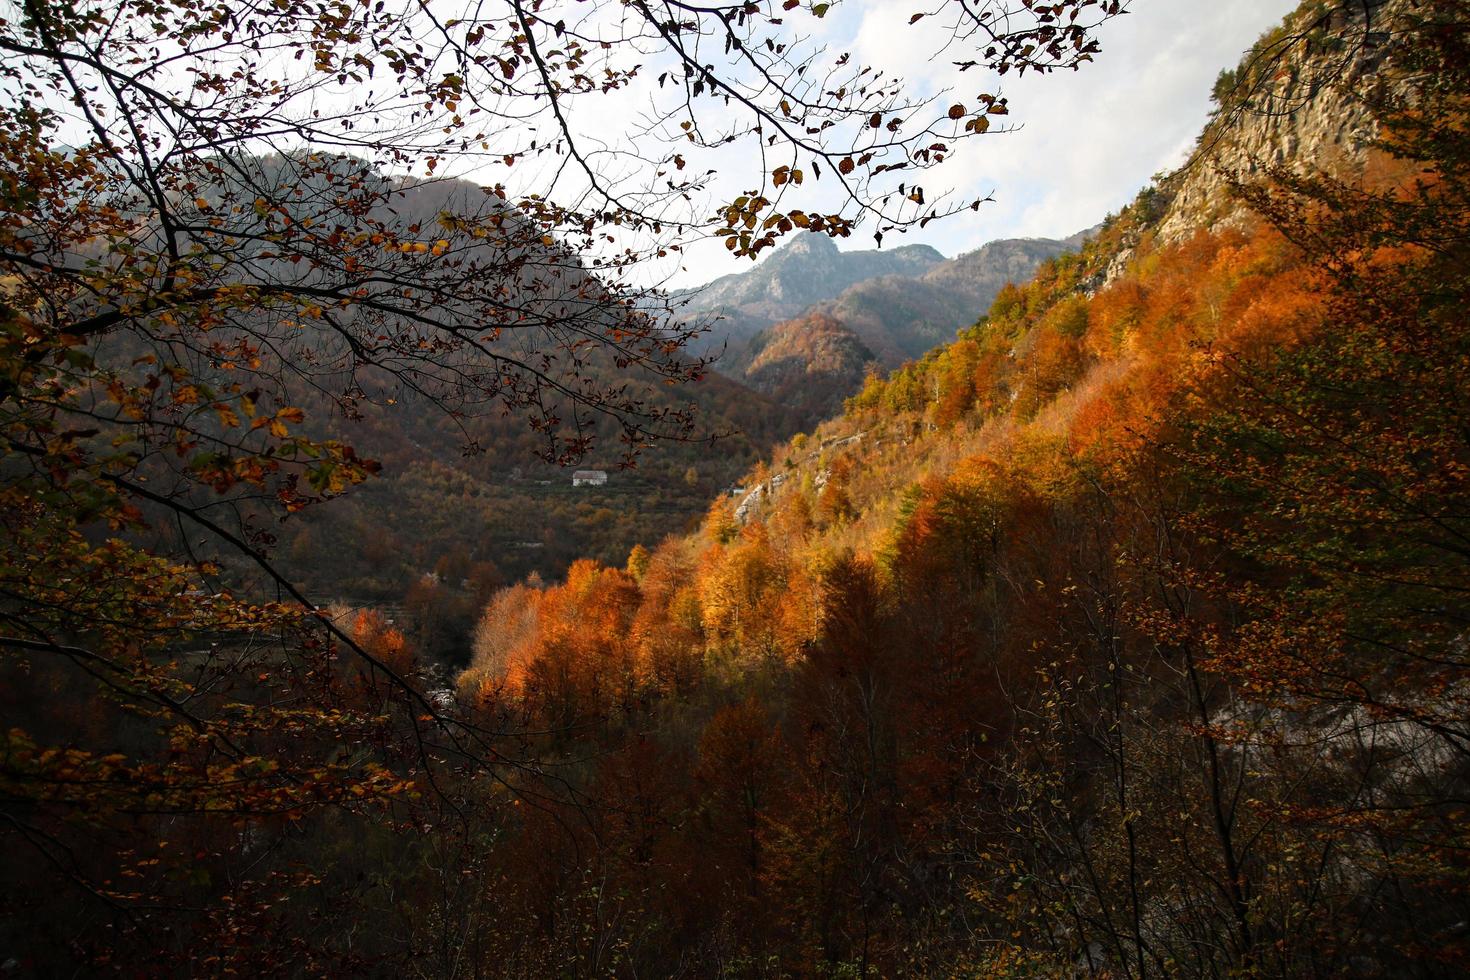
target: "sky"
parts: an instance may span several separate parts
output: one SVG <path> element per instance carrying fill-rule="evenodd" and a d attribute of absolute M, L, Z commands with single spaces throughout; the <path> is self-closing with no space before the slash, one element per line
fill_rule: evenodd
<path fill-rule="evenodd" d="M 904 78 L 905 98 L 944 97 L 972 104 L 978 90 L 1007 96 L 1014 130 L 960 141 L 948 161 L 922 177 L 931 203 L 947 188 L 958 203 L 989 196 L 994 200 L 919 230 L 885 236 L 885 246 L 927 243 L 949 257 L 963 253 L 1001 237 L 1065 237 L 1094 225 L 1129 202 L 1153 175 L 1180 165 L 1208 117 L 1212 84 L 1258 37 L 1298 5 L 1298 0 L 1129 0 L 1128 13 L 1099 27 L 1100 55 L 1078 72 L 984 78 L 978 71 L 962 75 L 951 63 L 975 52 L 956 50 L 934 57 L 945 23 L 937 16 L 909 24 L 913 12 L 943 8 L 936 0 L 839 0 L 826 18 L 792 13 L 793 44 L 825 46 L 827 53 L 850 52 L 856 65 L 872 65 Z M 690 155 L 690 173 L 711 167 L 717 175 L 691 212 L 703 214 L 749 190 L 762 169 L 749 143 L 694 153 L 676 130 L 661 136 L 641 132 L 651 106 L 664 96 L 657 79 L 672 58 L 656 48 L 631 52 L 649 59 L 633 84 L 609 97 L 593 95 L 571 108 L 571 128 L 594 150 L 603 184 L 641 184 L 648 178 L 647 147 L 656 155 L 677 147 Z M 515 194 L 551 190 L 555 200 L 577 199 L 576 167 L 564 168 L 565 156 L 528 157 L 511 169 L 497 165 L 503 149 L 487 147 L 487 154 L 462 154 L 441 174 L 488 183 L 506 180 Z M 694 286 L 749 267 L 749 260 L 733 260 L 717 240 L 699 243 L 637 271 L 644 285 Z M 615 22 L 624 7 L 559 0 L 549 7 Z M 359 95 L 350 85 L 340 91 L 310 88 L 311 108 L 343 108 Z M 831 179 L 820 186 L 809 180 L 805 209 L 841 206 Z M 529 134 L 561 145 L 544 101 Z M 838 244 L 846 250 L 874 247 L 872 225 Z M 516 145 L 524 140 L 524 127 L 507 126 L 501 135 Z M 284 62 L 284 72 L 312 72 L 309 62 Z M 475 7 L 475 0 L 442 0 L 443 8 Z M 701 126 L 720 122 L 717 110 L 701 117 Z M 570 173 L 571 186 L 558 184 Z"/>
<path fill-rule="evenodd" d="M 1094 225 L 1129 202 L 1154 174 L 1182 165 L 1209 114 L 1211 89 L 1222 68 L 1233 67 L 1254 41 L 1298 5 L 1296 0 L 1134 0 L 1127 15 L 1102 26 L 1102 54 L 1079 71 L 1005 80 L 1000 92 L 1010 98 L 1011 121 L 1020 131 L 970 140 L 934 177 L 932 184 L 953 187 L 960 199 L 991 195 L 994 201 L 916 233 L 885 239 L 885 245 L 928 243 L 949 257 L 964 253 L 1000 237 L 1064 237 Z M 842 6 L 842 22 L 856 25 L 856 37 L 830 39 L 851 44 L 856 60 L 904 66 L 924 88 L 974 89 L 976 80 L 945 72 L 948 66 L 931 61 L 922 34 L 906 27 L 915 5 L 891 0 L 850 0 Z M 716 246 L 691 248 L 671 285 L 694 285 L 740 269 Z M 842 249 L 873 248 L 870 233 L 838 243 Z"/>

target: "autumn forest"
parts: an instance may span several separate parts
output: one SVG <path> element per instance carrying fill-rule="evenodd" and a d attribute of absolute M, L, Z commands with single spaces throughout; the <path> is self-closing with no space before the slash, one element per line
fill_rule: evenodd
<path fill-rule="evenodd" d="M 1470 10 L 1467 0 L 1307 0 L 1223 72 L 1190 161 L 1075 242 L 1027 246 L 1025 267 L 943 343 L 891 370 L 883 360 L 977 292 L 925 255 L 882 258 L 898 236 L 985 206 L 938 193 L 947 156 L 1008 124 L 1001 90 L 920 99 L 900 81 L 800 37 L 847 14 L 842 3 L 504 0 L 501 4 L 106 0 L 90 5 L 0 4 L 0 954 L 2 976 L 1452 978 L 1470 971 Z M 803 239 L 884 238 L 862 301 L 845 299 L 743 334 L 644 271 L 713 237 L 736 273 L 770 269 Z M 1130 3 L 934 0 L 910 22 L 942 21 L 945 59 L 969 58 L 975 81 L 1088 70 L 1111 55 L 1097 34 Z M 603 146 L 577 120 L 627 91 L 650 98 L 641 138 Z M 735 193 L 712 158 L 732 145 L 756 149 Z"/>

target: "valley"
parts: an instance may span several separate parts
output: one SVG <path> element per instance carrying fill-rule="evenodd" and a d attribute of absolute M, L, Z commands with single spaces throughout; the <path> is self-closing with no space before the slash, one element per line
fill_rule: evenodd
<path fill-rule="evenodd" d="M 508 4 L 494 10 L 282 3 L 251 16 L 228 3 L 105 1 L 96 12 L 32 6 L 0 22 L 0 91 L 12 96 L 0 134 L 0 745 L 0 973 L 37 976 L 1299 978 L 1447 980 L 1470 972 L 1470 428 L 1470 2 L 1302 0 L 1219 74 L 1199 138 L 1119 211 L 1067 238 L 1002 237 L 953 258 L 899 236 L 975 213 L 919 182 L 973 137 L 1002 137 L 1031 80 L 1094 70 L 1144 2 L 941 3 L 907 22 L 934 50 L 911 83 L 863 62 L 893 12 L 865 3 Z M 640 289 L 641 271 L 714 240 L 741 265 L 696 290 Z M 1136 62 L 1155 69 L 1205 43 L 1183 27 Z M 926 72 L 981 85 L 930 92 Z M 153 66 L 165 37 L 182 79 Z"/>

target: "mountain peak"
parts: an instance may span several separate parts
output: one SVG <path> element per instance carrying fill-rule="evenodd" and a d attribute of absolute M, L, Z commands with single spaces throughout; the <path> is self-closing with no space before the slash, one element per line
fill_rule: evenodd
<path fill-rule="evenodd" d="M 792 240 L 773 254 L 770 261 L 786 255 L 825 255 L 834 256 L 841 253 L 833 238 L 825 234 L 819 233 L 803 233 Z"/>
<path fill-rule="evenodd" d="M 928 245 L 908 245 L 895 249 L 842 251 L 830 236 L 807 232 L 794 238 L 756 266 L 741 273 L 727 275 L 687 294 L 689 311 L 735 313 L 751 321 L 742 332 L 747 336 L 777 322 L 798 316 L 815 303 L 834 298 L 854 284 L 885 275 L 916 279 L 944 261 L 943 255 Z"/>

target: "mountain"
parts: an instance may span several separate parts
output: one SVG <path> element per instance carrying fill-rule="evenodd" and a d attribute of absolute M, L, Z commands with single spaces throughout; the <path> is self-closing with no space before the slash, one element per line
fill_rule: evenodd
<path fill-rule="evenodd" d="M 1043 260 L 1077 247 L 1079 235 L 1064 241 L 1036 238 L 999 240 L 948 261 L 929 246 L 913 245 L 887 251 L 842 252 L 826 235 L 805 235 L 784 247 L 755 269 L 719 278 L 705 287 L 676 294 L 689 313 L 719 317 L 691 352 L 717 355 L 716 370 L 739 379 L 760 355 L 760 331 L 781 321 L 818 313 L 846 325 L 875 353 L 878 363 L 888 369 L 951 339 L 955 330 L 974 321 L 975 312 L 986 307 L 1006 282 L 1026 281 Z"/>
<path fill-rule="evenodd" d="M 616 357 L 600 344 L 629 315 L 622 294 L 596 276 L 570 244 L 547 239 L 494 194 L 468 181 L 389 179 L 362 160 L 315 154 L 232 159 L 232 170 L 199 192 L 204 198 L 282 196 L 297 222 L 360 221 L 409 238 L 452 235 L 456 243 L 431 261 L 374 252 L 373 289 L 410 281 L 453 302 L 433 312 L 485 331 L 472 346 L 423 342 L 394 312 L 302 321 L 252 309 L 245 322 L 279 352 L 282 366 L 270 387 L 281 403 L 304 411 L 303 429 L 317 439 L 342 441 L 383 467 L 380 474 L 330 506 L 309 506 L 271 528 L 277 560 L 285 572 L 321 601 L 395 602 L 430 579 L 446 613 L 433 618 L 459 628 L 416 638 L 427 652 L 450 659 L 463 656 L 470 623 L 462 619 L 486 587 L 535 575 L 557 580 L 578 557 L 621 561 L 636 543 L 683 532 L 700 518 L 709 498 L 815 416 L 783 406 L 737 379 L 710 373 L 682 385 L 663 383 L 692 365 L 682 353 L 638 341 L 634 319 Z M 235 209 L 229 218 L 243 234 L 236 267 L 263 280 L 318 284 L 338 275 L 338 268 L 275 254 L 255 209 Z M 501 385 L 523 364 L 524 376 L 548 382 L 533 401 L 550 424 L 532 428 L 508 391 L 489 401 L 455 402 L 455 379 L 484 370 L 490 356 L 503 357 L 493 372 Z M 568 393 L 634 406 L 655 432 L 629 468 L 622 425 L 611 414 L 581 409 Z M 610 473 L 605 485 L 573 487 L 570 469 L 542 459 L 558 452 L 553 437 L 589 440 L 580 465 Z M 344 216 L 332 190 L 344 177 L 356 181 L 371 204 L 363 215 Z M 223 385 L 217 355 L 185 352 L 198 379 Z M 447 216 L 484 223 L 481 235 L 455 235 Z M 686 410 L 693 415 L 693 432 L 657 420 Z M 130 347 L 110 353 L 124 364 L 147 351 Z M 135 343 L 121 331 L 99 342 L 114 345 Z M 642 364 L 630 354 L 654 346 Z M 412 359 L 412 373 L 394 370 Z M 243 561 L 232 573 L 252 574 Z"/>
<path fill-rule="evenodd" d="M 953 339 L 955 331 L 974 322 L 979 311 L 986 309 L 1006 284 L 1027 282 L 1044 261 L 1074 249 L 1068 243 L 1051 239 L 1029 238 L 997 240 L 932 268 L 914 281 L 882 276 L 853 286 L 828 303 L 819 304 L 813 309 L 842 323 L 874 351 L 882 368 L 891 369 Z"/>
<path fill-rule="evenodd" d="M 673 294 L 685 317 L 708 321 L 708 329 L 690 347 L 690 354 L 713 357 L 715 371 L 746 384 L 812 421 L 833 413 L 858 389 L 868 369 L 889 370 L 953 339 L 956 330 L 971 324 L 1008 283 L 1026 282 L 1046 260 L 1077 249 L 1097 228 L 1062 239 L 1024 238 L 997 240 L 950 260 L 925 244 L 887 250 L 843 251 L 826 235 L 810 234 L 796 238 L 753 269 L 721 277 L 702 287 Z M 799 336 L 806 328 L 816 332 L 810 338 Z M 815 359 L 800 364 L 804 352 Z"/>
<path fill-rule="evenodd" d="M 742 380 L 750 387 L 800 415 L 808 425 L 829 416 L 844 398 L 859 390 L 869 369 L 877 363 L 877 357 L 856 334 L 830 315 L 814 311 L 800 318 L 786 321 L 757 335 L 751 346 L 757 353 L 744 371 Z"/>
<path fill-rule="evenodd" d="M 835 413 L 845 398 L 857 393 L 868 370 L 888 371 L 953 339 L 957 330 L 973 323 L 978 311 L 986 309 L 1007 283 L 1026 282 L 1045 261 L 1076 249 L 1075 241 L 1087 232 L 1066 241 L 1033 238 L 994 241 L 961 256 L 933 264 L 919 276 L 883 275 L 857 282 L 830 299 L 815 303 L 799 316 L 758 332 L 742 343 L 727 336 L 728 347 L 714 367 L 813 420 Z M 804 351 L 815 358 L 803 366 L 799 361 Z M 814 336 L 802 339 L 803 330 L 815 330 Z M 739 323 L 754 322 L 748 316 Z"/>
<path fill-rule="evenodd" d="M 714 314 L 722 318 L 692 353 L 716 352 L 723 346 L 733 347 L 769 325 L 800 315 L 815 303 L 835 297 L 856 283 L 881 276 L 917 277 L 944 262 L 944 256 L 928 245 L 910 245 L 887 250 L 840 251 L 832 238 L 822 234 L 801 235 L 748 271 L 726 275 L 702 287 L 675 293 L 689 314 Z"/>

